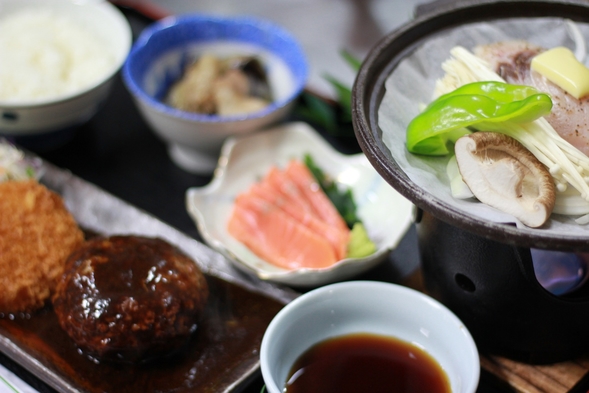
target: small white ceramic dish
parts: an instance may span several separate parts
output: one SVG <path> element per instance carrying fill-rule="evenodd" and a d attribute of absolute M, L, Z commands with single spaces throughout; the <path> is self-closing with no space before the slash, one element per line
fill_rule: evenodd
<path fill-rule="evenodd" d="M 190 172 L 209 174 L 214 171 L 223 142 L 229 137 L 253 132 L 287 117 L 294 105 L 294 101 L 305 86 L 308 73 L 306 59 L 301 47 L 293 36 L 281 27 L 263 19 L 244 17 L 221 17 L 209 15 L 192 14 L 165 18 L 147 27 L 136 41 L 123 68 L 123 79 L 142 115 L 156 135 L 167 143 L 170 157 L 178 166 Z M 221 58 L 238 55 L 255 56 L 264 66 L 274 101 L 262 110 L 242 115 L 224 116 L 188 112 L 171 107 L 163 102 L 171 85 L 181 77 L 185 69 L 206 52 Z"/>
<path fill-rule="evenodd" d="M 91 35 L 102 43 L 101 47 L 109 51 L 104 55 L 110 59 L 108 66 L 100 70 L 101 74 L 91 83 L 74 91 L 44 98 L 18 99 L 0 99 L 0 134 L 17 137 L 31 137 L 60 131 L 68 127 L 83 123 L 92 117 L 109 94 L 115 75 L 125 60 L 131 46 L 132 36 L 129 24 L 123 14 L 113 5 L 105 1 L 78 2 L 70 0 L 0 0 L 0 20 L 27 10 L 46 11 L 69 21 L 85 33 Z M 45 58 L 45 62 L 58 60 L 55 58 L 49 59 Z M 56 31 L 56 35 L 61 33 Z"/>
<path fill-rule="evenodd" d="M 282 393 L 293 364 L 301 354 L 314 345 L 329 338 L 356 333 L 368 333 L 396 338 L 418 346 L 436 360 L 447 376 L 453 393 L 474 393 L 478 385 L 480 370 L 478 350 L 468 330 L 454 314 L 439 302 L 419 292 L 399 285 L 373 281 L 350 281 L 321 287 L 302 295 L 284 307 L 274 318 L 268 327 L 262 340 L 260 356 L 262 374 L 268 393 Z"/>
<path fill-rule="evenodd" d="M 242 137 L 231 138 L 224 145 L 213 180 L 205 187 L 188 189 L 186 197 L 187 210 L 195 221 L 202 236 L 208 244 L 234 261 L 236 266 L 263 279 L 295 286 L 311 287 L 352 277 L 373 267 L 383 260 L 402 238 L 412 221 L 413 205 L 386 183 L 373 168 L 363 154 L 346 156 L 337 152 L 306 123 L 290 123 L 270 130 Z M 346 188 L 351 188 L 358 208 L 358 215 L 363 222 L 370 237 L 377 244 L 377 251 L 369 257 L 343 259 L 328 269 L 302 269 L 291 271 L 277 267 L 261 259 L 229 234 L 226 228 L 233 206 L 234 198 L 264 176 L 273 164 L 282 168 L 293 158 L 302 159 L 308 152 L 319 167 Z"/>

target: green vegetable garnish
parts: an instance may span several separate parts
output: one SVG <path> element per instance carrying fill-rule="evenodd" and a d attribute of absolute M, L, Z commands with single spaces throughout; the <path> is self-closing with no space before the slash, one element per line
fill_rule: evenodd
<path fill-rule="evenodd" d="M 333 107 L 322 99 L 309 92 L 303 92 L 300 99 L 300 103 L 296 109 L 297 114 L 307 121 L 313 123 L 317 124 L 324 128 L 329 132 L 335 132 L 337 128 L 337 116 Z"/>
<path fill-rule="evenodd" d="M 352 122 L 351 107 L 352 88 L 330 74 L 326 74 L 322 76 L 332 87 L 336 95 L 336 103 L 328 102 L 307 90 L 303 92 L 295 109 L 295 113 L 307 121 L 317 125 L 325 130 L 329 134 L 338 137 L 355 138 Z M 357 72 L 360 68 L 362 61 L 346 50 L 341 50 L 340 54 L 345 62 L 349 65 L 353 72 Z"/>
<path fill-rule="evenodd" d="M 463 133 L 467 132 L 466 127 L 475 126 L 484 127 L 485 123 L 509 122 L 519 124 L 533 121 L 550 112 L 552 105 L 550 97 L 532 87 L 520 85 L 514 85 L 492 81 L 487 81 L 466 84 L 451 92 L 441 96 L 426 107 L 426 109 L 412 120 L 407 129 L 407 148 L 412 153 L 428 155 L 444 155 L 448 153 L 447 143 L 456 139 Z"/>
<path fill-rule="evenodd" d="M 354 201 L 353 195 L 350 189 L 340 190 L 335 182 L 330 178 L 317 166 L 312 158 L 308 153 L 304 157 L 304 162 L 322 188 L 322 189 L 334 205 L 350 229 L 355 223 L 360 221 L 356 213 L 356 205 Z"/>
<path fill-rule="evenodd" d="M 335 78 L 329 75 L 326 75 L 325 78 L 332 86 L 335 90 L 337 95 L 339 105 L 341 106 L 342 111 L 340 120 L 343 122 L 352 122 L 351 105 L 351 89 L 343 83 L 339 81 Z"/>
<path fill-rule="evenodd" d="M 331 84 L 335 91 L 337 96 L 338 102 L 342 110 L 341 119 L 342 122 L 349 123 L 352 121 L 351 105 L 352 95 L 352 89 L 344 83 L 340 81 L 336 78 L 328 74 L 323 77 Z M 341 50 L 340 54 L 353 71 L 358 72 L 361 66 L 361 61 L 346 50 Z"/>
<path fill-rule="evenodd" d="M 369 237 L 363 224 L 357 221 L 354 225 L 350 233 L 350 239 L 348 243 L 347 253 L 346 258 L 362 258 L 368 256 L 372 254 L 376 251 L 376 246 Z"/>
<path fill-rule="evenodd" d="M 357 208 L 353 196 L 351 189 L 340 190 L 335 182 L 324 173 L 315 163 L 312 157 L 308 153 L 304 157 L 304 162 L 322 188 L 322 189 L 334 205 L 350 229 L 350 238 L 348 242 L 346 258 L 361 258 L 373 254 L 376 250 L 376 245 L 369 237 L 365 227 L 356 213 Z"/>

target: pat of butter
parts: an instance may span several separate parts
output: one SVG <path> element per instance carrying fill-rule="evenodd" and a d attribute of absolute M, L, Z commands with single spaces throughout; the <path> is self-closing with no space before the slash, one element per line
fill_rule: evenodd
<path fill-rule="evenodd" d="M 578 99 L 589 93 L 589 69 L 575 58 L 574 54 L 567 48 L 562 47 L 557 47 L 546 51 L 538 55 L 532 59 L 531 68 L 538 72 L 570 94 L 574 97 Z"/>

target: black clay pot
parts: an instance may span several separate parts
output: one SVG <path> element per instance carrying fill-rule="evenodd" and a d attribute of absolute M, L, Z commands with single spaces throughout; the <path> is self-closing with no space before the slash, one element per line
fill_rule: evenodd
<path fill-rule="evenodd" d="M 385 80 L 404 57 L 429 37 L 449 28 L 468 22 L 500 19 L 510 17 L 534 17 L 543 16 L 560 17 L 589 22 L 589 3 L 585 1 L 500 1 L 465 1 L 444 5 L 394 31 L 385 37 L 372 49 L 363 63 L 353 87 L 352 106 L 354 127 L 360 146 L 372 164 L 387 182 L 416 205 L 422 213 L 416 221 L 424 281 L 427 291 L 454 311 L 470 330 L 482 352 L 502 355 L 519 360 L 536 363 L 545 363 L 565 360 L 589 350 L 589 288 L 582 289 L 565 296 L 554 296 L 543 288 L 536 278 L 529 248 L 575 252 L 589 250 L 589 237 L 566 234 L 544 234 L 542 231 L 483 221 L 448 205 L 411 181 L 399 166 L 382 140 L 382 133 L 378 125 L 378 108 L 383 97 Z"/>

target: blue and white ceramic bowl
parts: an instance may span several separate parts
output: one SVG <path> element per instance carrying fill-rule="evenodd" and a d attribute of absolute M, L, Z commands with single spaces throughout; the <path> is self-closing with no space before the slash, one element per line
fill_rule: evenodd
<path fill-rule="evenodd" d="M 170 156 L 177 165 L 191 172 L 208 174 L 214 170 L 222 144 L 228 137 L 252 132 L 286 117 L 293 107 L 295 98 L 301 93 L 307 80 L 308 68 L 305 56 L 300 46 L 293 36 L 282 28 L 268 21 L 247 17 L 224 17 L 201 15 L 187 15 L 165 18 L 147 27 L 135 43 L 123 68 L 123 79 L 144 118 L 156 134 L 168 143 Z M 186 66 L 206 52 L 222 57 L 233 55 L 255 55 L 265 67 L 274 100 L 272 104 L 260 111 L 244 115 L 228 116 L 209 115 L 187 112 L 166 105 L 162 101 L 171 84 L 181 76 Z"/>

